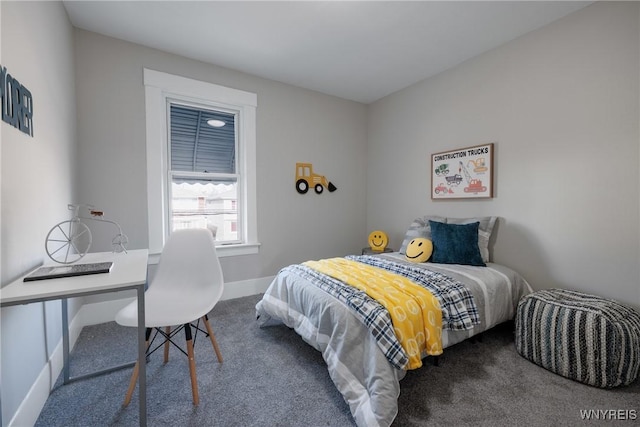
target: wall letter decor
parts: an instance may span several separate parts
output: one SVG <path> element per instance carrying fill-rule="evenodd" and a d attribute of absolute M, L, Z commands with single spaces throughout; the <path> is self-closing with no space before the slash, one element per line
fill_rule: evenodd
<path fill-rule="evenodd" d="M 33 102 L 31 92 L 16 79 L 8 73 L 6 67 L 0 66 L 0 98 L 2 106 L 1 116 L 3 121 L 15 127 L 24 133 L 33 137 Z"/>

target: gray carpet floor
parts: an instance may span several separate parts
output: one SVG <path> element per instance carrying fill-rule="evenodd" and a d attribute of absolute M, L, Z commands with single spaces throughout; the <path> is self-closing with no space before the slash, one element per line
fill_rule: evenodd
<path fill-rule="evenodd" d="M 207 336 L 197 335 L 195 348 L 200 400 L 199 406 L 192 406 L 187 358 L 175 348 L 171 350 L 169 363 L 162 364 L 162 350 L 151 355 L 147 368 L 148 426 L 355 426 L 347 405 L 331 381 L 320 353 L 307 344 L 293 331 L 282 325 L 259 328 L 255 320 L 255 307 L 260 295 L 219 302 L 209 317 L 225 361 L 219 365 Z M 464 342 L 446 349 L 437 367 L 429 364 L 408 373 L 401 383 L 398 415 L 393 426 L 578 426 L 593 423 L 582 419 L 581 410 L 623 410 L 615 415 L 636 419 L 605 421 L 607 425 L 640 425 L 640 380 L 627 387 L 608 390 L 595 388 L 560 377 L 537 366 L 519 356 L 515 349 L 511 324 L 503 324 L 483 334 L 481 342 Z M 64 385 L 58 380 L 37 421 L 36 426 L 134 426 L 138 424 L 137 390 L 128 408 L 121 407 L 132 369 L 116 372 Z M 136 330 L 110 323 L 84 328 L 71 356 L 72 376 L 120 363 L 134 360 L 136 355 Z"/>

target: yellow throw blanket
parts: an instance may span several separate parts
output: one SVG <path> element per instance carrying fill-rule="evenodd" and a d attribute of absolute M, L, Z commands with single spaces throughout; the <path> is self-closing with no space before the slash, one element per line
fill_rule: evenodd
<path fill-rule="evenodd" d="M 343 258 L 333 258 L 316 261 L 308 261 L 302 264 L 315 270 L 332 277 L 363 291 L 386 308 L 390 314 L 396 336 L 409 358 L 407 369 L 415 369 L 422 366 L 421 356 L 423 352 L 429 355 L 442 355 L 442 314 L 438 299 L 426 289 L 406 278 L 383 269 Z"/>

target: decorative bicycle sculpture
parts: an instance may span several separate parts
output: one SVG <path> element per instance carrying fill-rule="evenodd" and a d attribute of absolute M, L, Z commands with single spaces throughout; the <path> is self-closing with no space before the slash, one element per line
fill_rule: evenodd
<path fill-rule="evenodd" d="M 51 228 L 46 237 L 45 244 L 45 248 L 48 255 L 53 261 L 63 264 L 71 264 L 82 258 L 88 251 L 92 243 L 92 235 L 90 229 L 82 220 L 90 220 L 111 223 L 117 227 L 118 232 L 112 240 L 113 252 L 126 252 L 126 244 L 128 244 L 128 239 L 118 223 L 103 218 L 104 212 L 99 210 L 95 210 L 92 205 L 80 204 L 68 204 L 68 209 L 72 211 L 73 215 L 70 220 L 62 221 Z M 80 216 L 80 210 L 81 206 L 89 210 L 90 217 Z"/>

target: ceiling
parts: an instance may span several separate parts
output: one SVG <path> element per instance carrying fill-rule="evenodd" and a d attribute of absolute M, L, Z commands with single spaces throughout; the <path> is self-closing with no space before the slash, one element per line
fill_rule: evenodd
<path fill-rule="evenodd" d="M 593 2 L 573 1 L 301 1 L 274 2 L 265 1 L 63 1 L 71 22 L 76 27 L 269 79 L 368 104 L 396 91 L 436 74 L 584 7 Z"/>

